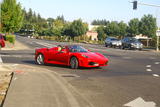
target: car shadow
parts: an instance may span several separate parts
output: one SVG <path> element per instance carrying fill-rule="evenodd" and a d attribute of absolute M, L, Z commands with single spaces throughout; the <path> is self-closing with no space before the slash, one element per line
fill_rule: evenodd
<path fill-rule="evenodd" d="M 53 64 L 48 63 L 42 66 L 56 67 L 61 68 L 71 69 L 70 66 L 63 65 Z M 92 70 L 101 69 L 103 68 L 99 67 L 92 67 L 88 68 L 84 67 L 79 67 L 78 70 L 89 70 L 94 69 Z M 21 62 L 25 63 L 23 64 L 35 65 L 39 66 L 41 65 L 37 65 L 34 60 L 26 60 Z M 74 70 L 73 68 L 72 70 Z"/>

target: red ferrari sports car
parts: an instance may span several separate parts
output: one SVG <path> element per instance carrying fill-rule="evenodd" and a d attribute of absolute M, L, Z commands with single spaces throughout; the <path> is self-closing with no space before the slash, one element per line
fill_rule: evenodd
<path fill-rule="evenodd" d="M 72 69 L 77 69 L 79 67 L 94 67 L 107 66 L 108 64 L 108 58 L 107 58 L 103 55 L 99 53 L 95 52 L 91 52 L 83 47 L 78 45 L 70 45 L 66 46 L 59 46 L 51 48 L 46 48 L 36 49 L 35 52 L 35 59 L 36 63 L 40 65 L 48 63 L 55 64 L 59 64 L 64 65 L 71 66 Z"/>

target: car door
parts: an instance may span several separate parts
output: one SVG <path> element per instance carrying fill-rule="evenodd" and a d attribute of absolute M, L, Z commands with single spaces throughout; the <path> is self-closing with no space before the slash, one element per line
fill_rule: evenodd
<path fill-rule="evenodd" d="M 56 59 L 57 61 L 56 56 L 58 52 L 58 47 L 56 47 L 48 49 L 47 53 L 48 59 L 48 61 L 56 61 Z"/>
<path fill-rule="evenodd" d="M 69 53 L 68 49 L 65 48 L 63 49 L 55 55 L 56 57 L 56 61 L 63 64 L 67 65 L 68 63 L 69 57 Z"/>

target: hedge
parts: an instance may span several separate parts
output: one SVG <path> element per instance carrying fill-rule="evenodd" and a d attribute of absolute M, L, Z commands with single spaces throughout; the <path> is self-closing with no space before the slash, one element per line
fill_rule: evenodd
<path fill-rule="evenodd" d="M 10 41 L 9 42 L 14 44 L 15 42 L 15 35 L 6 35 L 6 41 Z"/>

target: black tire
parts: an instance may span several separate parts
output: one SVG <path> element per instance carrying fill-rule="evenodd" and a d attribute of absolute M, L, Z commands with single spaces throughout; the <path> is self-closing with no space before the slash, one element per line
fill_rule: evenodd
<path fill-rule="evenodd" d="M 75 57 L 71 57 L 70 61 L 70 65 L 72 69 L 77 69 L 79 66 L 78 59 Z"/>
<path fill-rule="evenodd" d="M 109 47 L 113 47 L 111 42 L 109 45 Z"/>
<path fill-rule="evenodd" d="M 108 47 L 107 43 L 105 43 L 105 47 Z"/>
<path fill-rule="evenodd" d="M 128 46 L 129 50 L 133 50 L 132 49 L 131 45 Z"/>
<path fill-rule="evenodd" d="M 39 65 L 44 65 L 44 55 L 42 54 L 38 54 L 36 58 L 36 63 Z"/>

